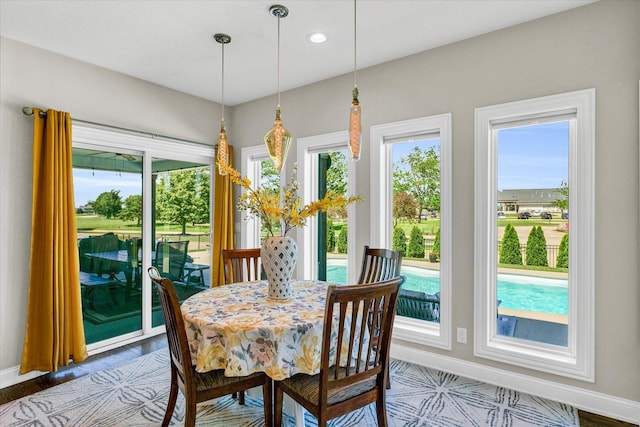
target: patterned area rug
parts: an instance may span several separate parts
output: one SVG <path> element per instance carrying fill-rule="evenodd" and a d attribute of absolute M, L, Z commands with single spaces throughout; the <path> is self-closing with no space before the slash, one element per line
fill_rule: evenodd
<path fill-rule="evenodd" d="M 111 426 L 158 426 L 163 418 L 169 387 L 168 352 L 160 350 L 117 367 L 97 372 L 69 382 L 0 406 L 0 426 L 54 426 L 58 427 Z M 392 387 L 387 393 L 389 426 L 436 426 L 440 427 L 461 426 L 498 426 L 502 427 L 549 426 L 579 426 L 577 410 L 569 406 L 400 361 L 394 360 L 391 365 Z M 198 405 L 197 426 L 263 426 L 262 400 L 247 396 L 246 405 L 240 406 L 236 400 L 226 397 Z M 331 426 L 350 427 L 357 426 L 368 427 L 377 425 L 374 404 L 332 421 Z M 184 404 L 183 397 L 180 393 L 172 425 L 183 426 Z M 317 426 L 315 418 L 307 413 L 305 417 L 306 426 Z M 292 427 L 296 424 L 293 416 L 285 414 L 285 426 Z"/>

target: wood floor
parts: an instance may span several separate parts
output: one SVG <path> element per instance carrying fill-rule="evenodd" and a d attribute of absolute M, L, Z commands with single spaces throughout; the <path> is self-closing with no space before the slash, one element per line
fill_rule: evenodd
<path fill-rule="evenodd" d="M 162 334 L 126 346 L 93 356 L 80 365 L 72 366 L 62 369 L 56 373 L 50 373 L 0 390 L 0 405 L 8 402 L 83 376 L 89 373 L 119 365 L 127 361 L 163 348 L 167 347 L 166 336 Z M 615 420 L 579 410 L 580 427 L 638 427 L 638 425 Z"/>

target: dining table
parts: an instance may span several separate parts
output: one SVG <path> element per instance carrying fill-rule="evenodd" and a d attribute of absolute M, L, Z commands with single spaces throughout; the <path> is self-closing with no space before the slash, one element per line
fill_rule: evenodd
<path fill-rule="evenodd" d="M 199 373 L 223 368 L 226 376 L 245 376 L 257 372 L 264 372 L 276 382 L 300 373 L 314 375 L 320 371 L 326 297 L 329 283 L 315 280 L 299 280 L 292 283 L 292 297 L 286 300 L 272 299 L 268 296 L 268 285 L 266 281 L 241 282 L 208 289 L 191 296 L 182 303 L 181 307 L 193 361 Z M 303 425 L 303 413 L 300 405 L 295 405 L 296 425 Z M 331 345 L 331 353 L 335 354 L 335 344 Z"/>

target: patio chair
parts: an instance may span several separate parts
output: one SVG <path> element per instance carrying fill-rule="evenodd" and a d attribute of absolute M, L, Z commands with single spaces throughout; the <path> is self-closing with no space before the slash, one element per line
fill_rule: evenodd
<path fill-rule="evenodd" d="M 262 386 L 263 392 L 265 426 L 272 426 L 272 380 L 265 373 L 261 372 L 241 377 L 225 377 L 223 369 L 215 370 L 204 373 L 197 372 L 193 363 L 180 306 L 172 281 L 162 277 L 156 267 L 149 267 L 148 273 L 159 294 L 165 323 L 170 357 L 171 383 L 168 402 L 162 426 L 169 426 L 176 403 L 179 389 L 185 397 L 185 411 L 184 426 L 190 427 L 195 425 L 197 403 L 239 392 L 255 387 Z"/>
<path fill-rule="evenodd" d="M 315 375 L 299 374 L 274 383 L 274 426 L 280 427 L 282 423 L 283 397 L 284 392 L 318 419 L 318 427 L 326 427 L 329 420 L 354 411 L 371 403 L 375 403 L 379 427 L 387 425 L 385 398 L 388 370 L 389 351 L 398 293 L 404 277 L 400 276 L 385 282 L 344 286 L 330 285 L 327 292 L 322 343 L 320 373 Z M 369 337 L 368 343 L 360 337 Z"/>
<path fill-rule="evenodd" d="M 163 241 L 157 242 L 153 266 L 157 267 L 162 277 L 170 279 L 173 282 L 179 282 L 185 277 L 184 268 L 187 258 L 189 240 L 185 240 L 183 241 Z"/>

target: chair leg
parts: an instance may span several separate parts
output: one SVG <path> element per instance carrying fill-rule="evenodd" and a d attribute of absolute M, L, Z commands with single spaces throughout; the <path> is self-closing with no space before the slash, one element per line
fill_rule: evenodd
<path fill-rule="evenodd" d="M 162 427 L 165 427 L 169 425 L 174 411 L 177 399 L 178 391 L 177 380 L 177 376 L 175 370 L 171 368 L 171 379 L 169 397 L 166 410 L 165 415 L 162 422 Z"/>
<path fill-rule="evenodd" d="M 283 399 L 283 390 L 279 387 L 277 382 L 274 382 L 274 415 L 273 413 L 274 419 L 274 427 L 281 427 L 282 423 Z"/>
<path fill-rule="evenodd" d="M 385 392 L 381 391 L 379 396 L 376 402 L 376 408 L 378 423 L 378 427 L 387 427 L 386 401 L 385 396 Z"/>
<path fill-rule="evenodd" d="M 196 413 L 197 408 L 196 405 L 195 398 L 189 399 L 188 400 L 185 395 L 186 404 L 185 405 L 185 410 L 184 427 L 195 427 Z"/>
<path fill-rule="evenodd" d="M 263 385 L 263 400 L 265 423 L 266 427 L 273 427 L 273 391 L 272 382 L 271 378 L 267 378 L 266 382 Z"/>
<path fill-rule="evenodd" d="M 245 405 L 245 393 L 244 391 L 240 391 L 239 394 L 239 404 L 241 405 Z"/>
<path fill-rule="evenodd" d="M 387 380 L 386 389 L 390 389 L 391 388 L 390 375 L 389 362 L 387 362 L 386 368 Z"/>

